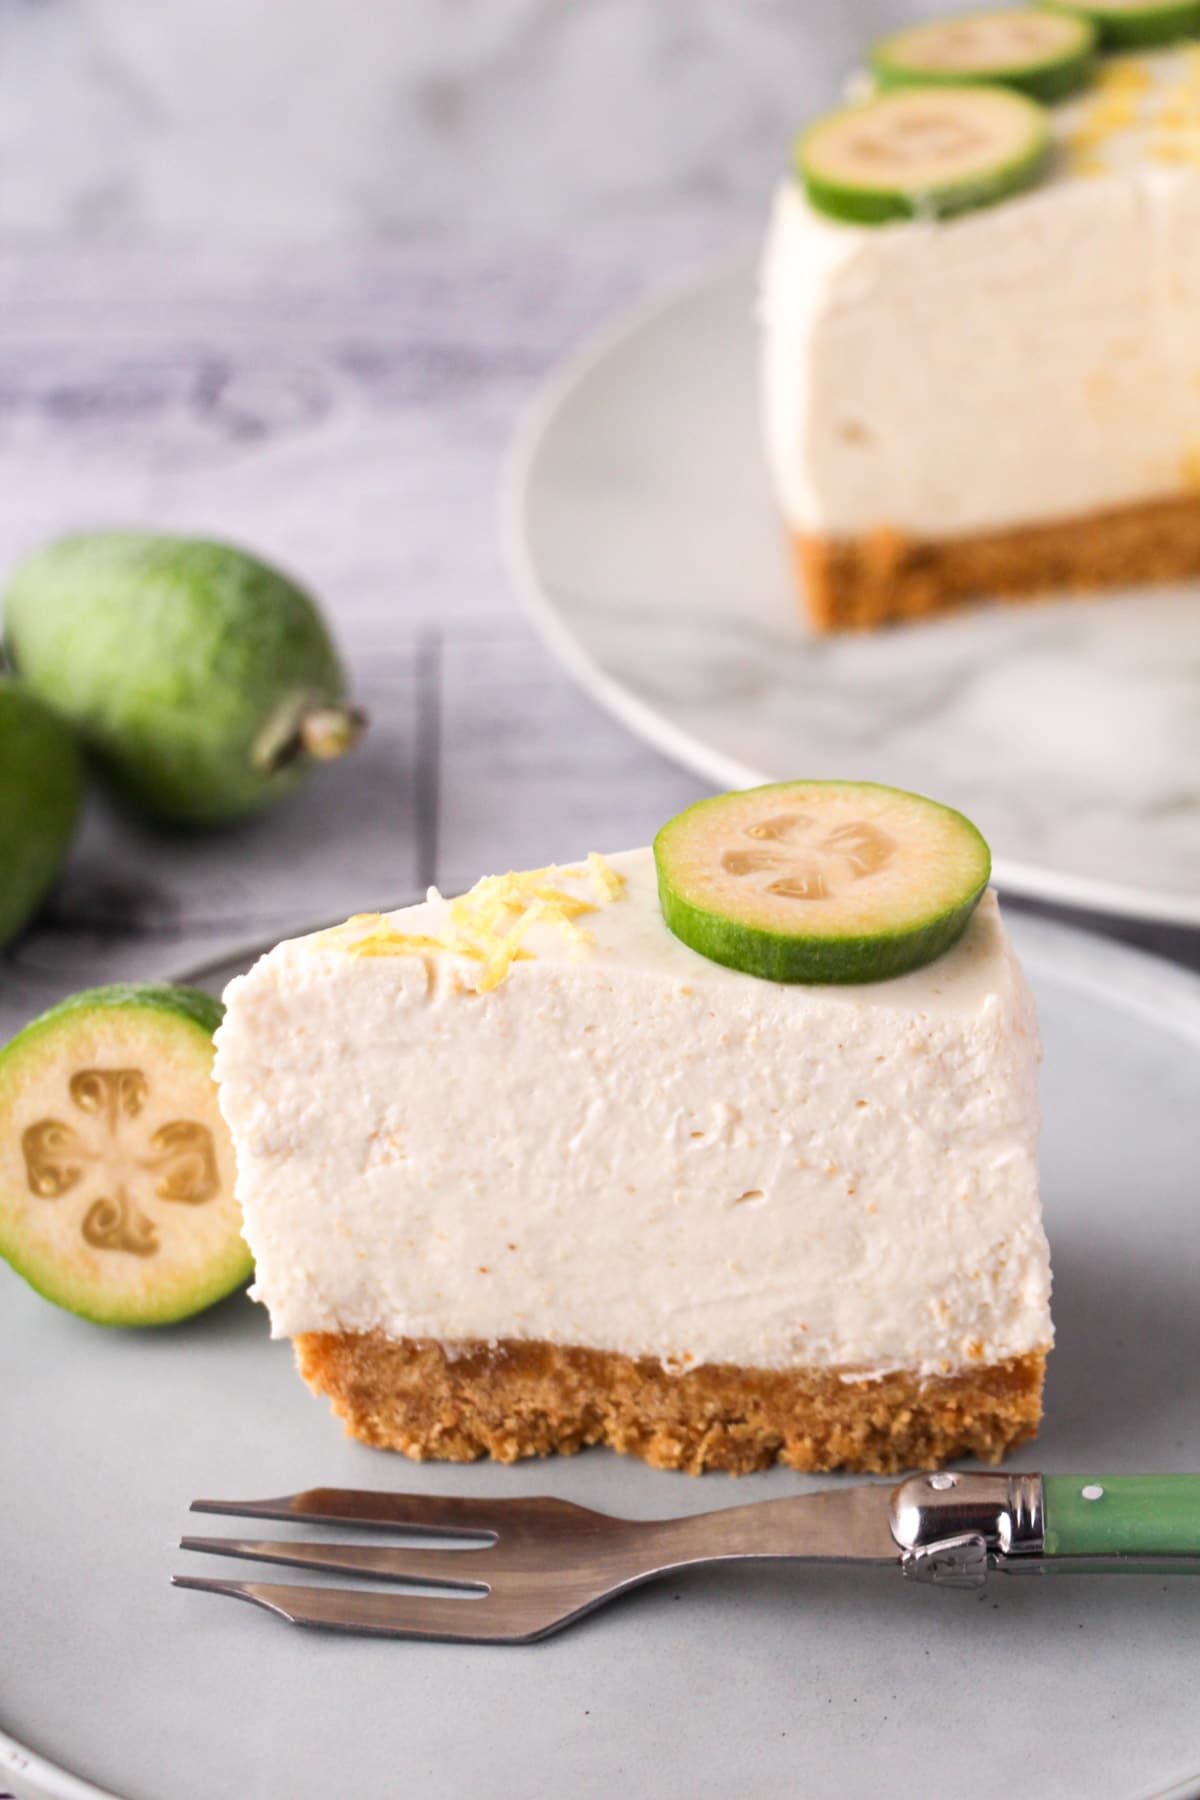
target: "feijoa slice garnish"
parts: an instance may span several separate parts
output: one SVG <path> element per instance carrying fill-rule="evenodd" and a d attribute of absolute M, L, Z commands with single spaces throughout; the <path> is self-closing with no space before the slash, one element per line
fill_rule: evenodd
<path fill-rule="evenodd" d="M 1086 19 L 1096 29 L 1101 47 L 1106 50 L 1131 50 L 1144 49 L 1200 35 L 1200 0 L 1042 0 L 1048 10 Z"/>
<path fill-rule="evenodd" d="M 1091 72 L 1097 36 L 1093 23 L 1083 14 L 1008 7 L 969 13 L 908 27 L 877 41 L 868 58 L 872 72 L 883 87 L 935 84 L 989 83 L 1006 86 L 1042 102 L 1057 101 L 1085 84 Z"/>
<path fill-rule="evenodd" d="M 795 168 L 813 205 L 839 219 L 860 224 L 879 224 L 901 219 L 944 217 L 996 202 L 1030 185 L 1042 170 L 1050 150 L 1049 113 L 1036 102 L 1005 87 L 967 84 L 902 87 L 824 116 L 802 134 L 795 148 Z"/>
<path fill-rule="evenodd" d="M 864 983 L 892 978 L 931 961 L 952 946 L 965 929 L 990 877 L 990 852 L 978 829 L 958 811 L 912 793 L 868 782 L 795 781 L 735 792 L 699 802 L 671 820 L 659 832 L 653 845 L 664 921 L 676 937 L 708 959 L 764 979 L 806 983 Z"/>

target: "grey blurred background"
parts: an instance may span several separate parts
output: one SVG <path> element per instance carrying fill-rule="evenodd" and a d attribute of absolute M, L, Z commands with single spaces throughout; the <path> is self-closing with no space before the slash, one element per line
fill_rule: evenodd
<path fill-rule="evenodd" d="M 756 226 L 794 129 L 830 102 L 867 39 L 891 25 L 946 8 L 913 0 L 157 0 L 0 0 L 0 234 L 62 234 L 113 241 L 145 237 L 276 244 L 347 235 L 606 236 L 642 220 L 734 229 Z"/>

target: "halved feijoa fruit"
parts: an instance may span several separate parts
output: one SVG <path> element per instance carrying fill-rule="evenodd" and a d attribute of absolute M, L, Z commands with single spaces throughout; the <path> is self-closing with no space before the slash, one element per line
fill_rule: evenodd
<path fill-rule="evenodd" d="M 987 885 L 991 867 L 988 846 L 974 825 L 960 813 L 918 795 L 872 783 L 797 780 L 724 795 L 694 804 L 660 829 L 654 845 L 661 908 L 672 933 L 708 959 L 758 977 L 782 982 L 859 983 L 889 979 L 935 959 L 959 938 Z"/>
<path fill-rule="evenodd" d="M 1101 47 L 1106 50 L 1147 48 L 1200 34 L 1200 0 L 1081 0 L 1042 0 L 1049 10 L 1087 19 L 1096 29 Z"/>
<path fill-rule="evenodd" d="M 883 87 L 974 82 L 997 83 L 1044 102 L 1056 101 L 1087 83 L 1096 44 L 1096 30 L 1087 16 L 1018 6 L 966 14 L 908 27 L 879 40 L 870 50 L 870 69 Z"/>
<path fill-rule="evenodd" d="M 967 84 L 948 86 L 929 85 L 900 88 L 822 117 L 801 136 L 794 151 L 796 170 L 812 203 L 837 219 L 864 224 L 878 224 L 900 219 L 945 217 L 1000 200 L 1033 183 L 1044 165 L 1050 149 L 1049 113 L 1036 102 L 1003 87 Z"/>
<path fill-rule="evenodd" d="M 252 1268 L 234 1192 L 235 1157 L 212 1080 L 213 1034 L 223 1012 L 220 1003 L 195 990 L 155 985 L 99 987 L 74 996 L 32 1022 L 0 1053 L 0 1253 L 39 1293 L 73 1313 L 105 1325 L 158 1325 L 180 1320 L 215 1302 L 248 1280 Z"/>

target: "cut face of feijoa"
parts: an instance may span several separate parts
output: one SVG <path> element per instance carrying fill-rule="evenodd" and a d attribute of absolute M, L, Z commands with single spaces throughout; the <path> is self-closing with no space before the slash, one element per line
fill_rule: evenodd
<path fill-rule="evenodd" d="M 1043 102 L 1055 101 L 1080 88 L 1090 76 L 1097 31 L 1086 16 L 1021 7 L 969 13 L 907 28 L 887 36 L 872 47 L 869 58 L 872 72 L 883 87 L 972 82 L 1001 84 Z"/>
<path fill-rule="evenodd" d="M 903 87 L 823 117 L 802 134 L 795 149 L 795 167 L 812 204 L 838 219 L 865 225 L 904 219 L 945 217 L 1000 200 L 1030 185 L 1042 170 L 1050 150 L 1049 114 L 1039 104 L 1005 87 L 963 84 Z"/>
<path fill-rule="evenodd" d="M 1101 48 L 1107 50 L 1148 48 L 1200 35 L 1200 0 L 1084 0 L 1041 0 L 1048 10 L 1086 19 L 1096 30 Z"/>
<path fill-rule="evenodd" d="M 75 1314 L 105 1325 L 167 1324 L 200 1311 L 247 1281 L 252 1270 L 234 1190 L 233 1145 L 217 1107 L 211 1036 L 222 1015 L 219 1003 L 193 990 L 147 985 L 93 989 L 72 998 L 30 1024 L 0 1054 L 0 1255 L 42 1295 Z"/>
<path fill-rule="evenodd" d="M 664 920 L 676 937 L 710 960 L 771 981 L 813 983 L 860 983 L 889 979 L 933 960 L 958 940 L 987 885 L 991 869 L 989 848 L 975 826 L 960 813 L 921 796 L 877 784 L 828 781 L 796 781 L 732 793 L 697 803 L 664 825 L 653 844 Z"/>

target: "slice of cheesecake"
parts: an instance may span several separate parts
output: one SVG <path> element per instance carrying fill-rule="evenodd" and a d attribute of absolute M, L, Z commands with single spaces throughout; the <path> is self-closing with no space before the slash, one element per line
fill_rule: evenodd
<path fill-rule="evenodd" d="M 216 1051 L 221 1106 L 237 1145 L 239 1197 L 274 1335 L 294 1338 L 300 1370 L 361 1440 L 424 1458 L 518 1457 L 602 1442 L 666 1468 L 750 1470 L 779 1459 L 799 1469 L 927 1467 L 968 1452 L 993 1460 L 1036 1430 L 1050 1329 L 1048 1260 L 1036 1176 L 1038 1038 L 1033 1003 L 990 892 L 946 954 L 890 981 L 817 986 L 759 979 L 691 950 L 665 925 L 650 849 L 485 882 L 456 902 L 441 899 L 280 945 L 229 987 Z"/>
<path fill-rule="evenodd" d="M 1138 583 L 1200 574 L 1200 45 L 1103 60 L 1088 90 L 1047 111 L 1052 148 L 1025 190 L 957 216 L 855 222 L 832 217 L 794 175 L 775 196 L 761 276 L 761 406 L 769 465 L 810 620 L 817 629 L 859 629 L 937 611 L 967 599 Z"/>

